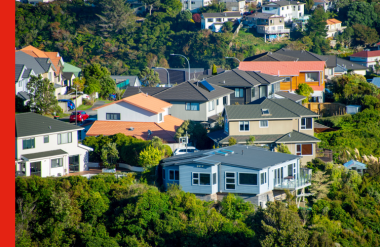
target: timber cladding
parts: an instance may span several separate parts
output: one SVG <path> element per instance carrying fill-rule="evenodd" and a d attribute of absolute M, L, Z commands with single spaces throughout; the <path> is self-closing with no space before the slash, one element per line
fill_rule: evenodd
<path fill-rule="evenodd" d="M 302 105 L 304 106 L 310 110 L 320 115 L 320 117 L 325 117 L 337 115 L 342 115 L 346 114 L 346 105 L 339 103 L 332 103 L 328 102 L 322 103 L 314 102 L 310 102 Z"/>
<path fill-rule="evenodd" d="M 291 77 L 291 81 L 289 82 L 285 82 L 285 81 L 280 83 L 280 89 L 283 91 L 293 91 L 297 89 L 299 84 L 301 83 L 305 83 L 309 85 L 310 86 L 320 86 L 324 85 L 324 79 L 323 81 L 324 73 L 325 72 L 321 71 L 319 72 L 312 72 L 315 73 L 319 73 L 319 81 L 310 82 L 306 81 L 306 76 L 304 75 L 308 72 L 300 72 L 299 76 L 295 76 Z M 283 77 L 287 77 L 285 76 L 280 76 Z"/>

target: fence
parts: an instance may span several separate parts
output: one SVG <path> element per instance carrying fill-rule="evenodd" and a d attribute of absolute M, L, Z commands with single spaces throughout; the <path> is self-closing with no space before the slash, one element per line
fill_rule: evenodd
<path fill-rule="evenodd" d="M 305 107 L 318 114 L 322 117 L 325 117 L 337 115 L 342 115 L 346 114 L 346 105 L 339 103 L 328 103 L 330 102 L 322 103 L 314 102 L 310 102 L 303 105 L 305 106 Z"/>

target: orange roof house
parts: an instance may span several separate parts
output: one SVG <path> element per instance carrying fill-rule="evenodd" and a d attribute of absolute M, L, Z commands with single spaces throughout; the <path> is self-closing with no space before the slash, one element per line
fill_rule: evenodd
<path fill-rule="evenodd" d="M 334 19 L 330 19 L 326 20 L 326 22 L 328 25 L 339 24 L 337 23 L 342 23 L 342 22 L 338 20 L 333 18 Z"/>
<path fill-rule="evenodd" d="M 120 133 L 140 139 L 147 140 L 151 139 L 153 136 L 157 136 L 167 143 L 173 143 L 177 142 L 174 137 L 176 131 L 184 121 L 178 118 L 168 115 L 168 109 L 173 105 L 169 103 L 143 93 L 140 93 L 93 109 L 97 111 L 98 119 L 91 127 L 86 134 L 87 136 L 110 135 Z M 147 134 L 151 130 L 152 135 Z"/>

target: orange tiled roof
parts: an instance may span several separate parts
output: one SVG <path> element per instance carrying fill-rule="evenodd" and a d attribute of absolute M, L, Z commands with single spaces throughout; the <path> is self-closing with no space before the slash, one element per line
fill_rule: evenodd
<path fill-rule="evenodd" d="M 242 61 L 239 65 L 239 69 L 245 71 L 253 71 L 276 76 L 299 76 L 299 73 L 302 72 L 323 71 L 325 67 L 325 61 L 296 61 L 298 62 L 292 61 Z"/>
<path fill-rule="evenodd" d="M 95 110 L 120 102 L 125 102 L 127 103 L 156 114 L 161 113 L 165 111 L 164 109 L 172 106 L 172 104 L 166 102 L 151 96 L 143 93 L 140 93 L 135 95 L 127 97 L 117 101 L 94 108 L 93 110 Z"/>
<path fill-rule="evenodd" d="M 326 20 L 327 24 L 330 25 L 335 24 L 342 23 L 342 22 L 338 20 L 333 18 L 334 19 L 330 19 Z"/>
<path fill-rule="evenodd" d="M 164 117 L 165 123 L 143 122 L 138 122 L 116 121 L 95 121 L 91 127 L 87 132 L 86 135 L 91 136 L 106 135 L 106 136 L 115 134 L 120 133 L 140 139 L 146 140 L 150 140 L 153 136 L 157 136 L 165 142 L 169 143 L 173 143 L 177 142 L 174 138 L 175 132 L 178 127 L 183 123 L 183 120 L 178 119 L 174 117 L 168 115 Z M 148 136 L 148 130 L 153 131 L 152 136 Z M 129 130 L 132 126 L 133 130 Z"/>
<path fill-rule="evenodd" d="M 35 55 L 35 57 L 44 58 L 48 58 L 47 54 L 44 52 L 30 45 L 28 46 L 23 48 L 20 50 L 24 52 L 27 51 L 32 51 Z"/>

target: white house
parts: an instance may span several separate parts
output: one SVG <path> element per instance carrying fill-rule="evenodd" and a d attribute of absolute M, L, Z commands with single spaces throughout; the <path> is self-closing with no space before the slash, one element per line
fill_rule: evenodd
<path fill-rule="evenodd" d="M 266 4 L 263 5 L 262 10 L 263 13 L 266 13 L 278 15 L 284 17 L 286 22 L 292 21 L 293 18 L 299 18 L 304 16 L 304 9 L 305 3 L 294 1 L 277 1 L 275 2 L 270 2 Z"/>
<path fill-rule="evenodd" d="M 199 8 L 207 6 L 211 4 L 212 4 L 212 0 L 181 0 L 182 6 L 182 10 L 190 10 L 192 12 L 196 12 L 200 9 Z"/>
<path fill-rule="evenodd" d="M 350 61 L 352 61 L 364 66 L 374 69 L 374 65 L 375 65 L 377 60 L 380 61 L 380 50 L 376 50 L 372 51 L 364 50 L 365 51 L 358 52 L 350 56 Z"/>
<path fill-rule="evenodd" d="M 78 143 L 78 132 L 84 128 L 43 116 L 35 113 L 30 112 L 28 113 L 16 114 L 15 120 L 16 128 L 16 153 L 15 158 L 16 172 L 16 176 L 29 176 L 34 175 L 42 177 L 55 176 L 62 176 L 72 172 L 88 170 L 88 152 L 94 149 Z"/>
<path fill-rule="evenodd" d="M 312 8 L 313 10 L 319 6 L 320 4 L 322 7 L 325 11 L 325 12 L 329 10 L 334 8 L 334 6 L 333 1 L 327 0 L 314 0 L 314 4 Z"/>
<path fill-rule="evenodd" d="M 30 79 L 31 75 L 37 76 L 36 75 L 32 69 L 28 68 L 23 64 L 16 64 L 15 69 L 15 93 L 16 95 L 21 92 L 27 92 L 27 90 L 26 86 Z"/>
<path fill-rule="evenodd" d="M 209 29 L 213 31 L 214 32 L 220 32 L 222 27 L 225 22 L 238 20 L 239 22 L 242 18 L 242 14 L 238 11 L 230 11 L 232 12 L 212 13 L 202 13 L 201 18 L 201 28 L 204 29 Z"/>
<path fill-rule="evenodd" d="M 225 3 L 227 11 L 239 11 L 241 14 L 244 13 L 245 9 L 245 4 L 247 3 L 243 0 L 218 0 L 218 3 Z"/>
<path fill-rule="evenodd" d="M 326 24 L 327 34 L 327 38 L 330 37 L 335 37 L 339 34 L 343 32 L 346 27 L 341 25 L 342 23 L 342 22 L 336 19 L 328 19 L 327 21 L 326 19 L 327 26 Z"/>

